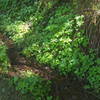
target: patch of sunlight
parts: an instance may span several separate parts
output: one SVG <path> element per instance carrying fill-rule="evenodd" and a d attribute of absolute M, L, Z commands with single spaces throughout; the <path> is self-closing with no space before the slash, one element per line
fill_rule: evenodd
<path fill-rule="evenodd" d="M 11 25 L 8 26 L 8 31 L 10 31 L 13 35 L 11 37 L 14 41 L 18 42 L 22 41 L 20 40 L 23 39 L 26 33 L 27 35 L 30 31 L 30 27 L 32 26 L 31 22 L 23 22 L 19 21 L 21 22 L 16 22 Z"/>
<path fill-rule="evenodd" d="M 14 41 L 19 42 L 21 38 L 22 40 L 23 38 L 25 34 L 26 33 L 17 33 L 19 34 L 15 34 L 12 38 Z"/>
<path fill-rule="evenodd" d="M 11 24 L 7 26 L 7 31 L 11 32 L 22 33 L 27 33 L 30 29 L 31 24 L 32 26 L 31 22 L 25 22 L 21 21 L 17 21 L 13 23 L 11 23 Z"/>
<path fill-rule="evenodd" d="M 38 74 L 36 74 L 31 70 L 23 70 L 25 71 L 20 71 L 21 76 L 24 77 L 30 77 L 34 75 L 38 76 Z"/>
<path fill-rule="evenodd" d="M 0 74 L 4 74 L 8 73 L 8 69 L 6 67 L 5 69 L 1 67 L 3 66 L 0 66 Z"/>
<path fill-rule="evenodd" d="M 18 27 L 21 33 L 27 33 L 30 29 L 30 24 L 32 24 L 28 22 L 26 23 L 20 24 Z"/>
<path fill-rule="evenodd" d="M 4 45 L 3 41 L 0 40 L 0 45 Z"/>
<path fill-rule="evenodd" d="M 100 10 L 100 3 L 97 3 L 93 5 L 92 8 L 94 10 Z"/>

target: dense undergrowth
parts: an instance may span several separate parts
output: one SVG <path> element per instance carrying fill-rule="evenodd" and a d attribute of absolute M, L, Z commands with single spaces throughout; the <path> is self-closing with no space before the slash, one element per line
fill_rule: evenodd
<path fill-rule="evenodd" d="M 75 74 L 78 78 L 88 82 L 87 83 L 85 87 L 91 89 L 97 93 L 100 93 L 100 58 L 97 58 L 93 50 L 89 48 L 88 47 L 89 40 L 87 36 L 83 33 L 85 32 L 83 28 L 82 27 L 84 24 L 84 16 L 80 15 L 75 12 L 75 6 L 74 8 L 72 4 L 69 4 L 61 2 L 60 3 L 51 1 L 45 4 L 45 2 L 28 0 L 21 1 L 21 0 L 17 3 L 17 0 L 1 0 L 0 3 L 0 23 L 1 21 L 0 27 L 0 31 L 6 35 L 14 41 L 19 50 L 21 54 L 31 59 L 31 60 L 36 61 L 42 64 L 50 66 L 53 70 L 56 70 L 59 75 L 67 75 L 71 73 Z M 44 97 L 45 99 L 46 100 L 52 100 L 52 96 L 49 96 L 50 88 L 50 84 L 44 84 L 43 79 L 36 76 L 32 77 L 33 78 L 17 79 L 15 78 L 14 82 L 17 87 L 18 90 L 22 91 L 22 93 L 28 93 L 32 92 L 32 94 L 35 98 L 35 100 L 43 100 Z M 5 46 L 1 45 L 0 46 L 0 61 L 1 65 L 0 66 L 4 66 L 4 67 L 8 66 L 8 60 L 7 56 L 5 52 Z"/>
<path fill-rule="evenodd" d="M 39 76 L 35 75 L 32 75 L 28 73 L 27 72 L 26 77 L 21 78 L 15 77 L 13 79 L 12 78 L 10 83 L 16 87 L 16 90 L 20 91 L 22 94 L 30 95 L 31 98 L 37 100 L 52 100 L 51 91 L 50 93 L 51 89 L 51 82 L 44 79 Z"/>

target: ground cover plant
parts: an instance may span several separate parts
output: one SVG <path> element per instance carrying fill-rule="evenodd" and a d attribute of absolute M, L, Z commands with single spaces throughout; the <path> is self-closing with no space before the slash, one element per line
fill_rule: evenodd
<path fill-rule="evenodd" d="M 7 47 L 2 43 L 4 42 L 0 41 L 1 42 L 0 47 L 0 71 L 7 71 L 10 66 L 9 58 L 8 58 L 6 50 L 7 50 Z"/>

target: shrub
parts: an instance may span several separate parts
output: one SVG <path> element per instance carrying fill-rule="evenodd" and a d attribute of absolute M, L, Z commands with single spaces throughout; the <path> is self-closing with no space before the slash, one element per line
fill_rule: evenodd
<path fill-rule="evenodd" d="M 28 38 L 26 38 L 28 42 L 29 40 L 30 45 L 25 46 L 24 51 L 23 49 L 23 54 L 28 57 L 32 57 L 31 58 L 35 57 L 37 61 L 43 64 L 46 64 L 50 66 L 54 69 L 57 69 L 59 72 L 59 74 L 63 74 L 66 75 L 69 73 L 74 73 L 81 79 L 89 80 L 87 81 L 90 83 L 88 83 L 90 87 L 94 88 L 97 91 L 99 91 L 99 77 L 98 70 L 100 66 L 96 63 L 95 63 L 97 59 L 94 53 L 89 49 L 88 48 L 88 37 L 84 34 L 84 30 L 81 29 L 82 24 L 83 26 L 84 20 L 83 22 L 84 16 L 81 16 L 74 13 L 73 9 L 69 6 L 64 5 L 62 6 L 61 6 L 56 10 L 54 15 L 52 16 L 48 22 L 47 26 L 37 31 L 36 32 L 36 33 Z M 84 54 L 86 53 L 81 50 L 85 48 L 87 48 L 88 54 Z M 41 26 L 36 26 L 39 28 L 41 28 Z M 38 25 L 40 25 L 39 23 Z"/>
<path fill-rule="evenodd" d="M 32 56 L 36 56 L 37 61 L 38 61 L 45 64 L 49 64 L 52 68 L 57 69 L 59 69 L 60 72 L 64 74 L 68 73 L 75 69 L 79 64 L 78 62 L 79 58 L 79 54 L 82 53 L 80 48 L 79 47 L 80 45 L 85 47 L 87 44 L 88 39 L 84 36 L 82 31 L 79 31 L 80 26 L 83 24 L 82 17 L 83 19 L 83 16 L 75 15 L 73 14 L 73 10 L 68 6 L 69 7 L 64 6 L 60 6 L 56 11 L 54 16 L 51 17 L 49 21 L 47 26 L 42 30 L 41 34 L 39 33 L 35 34 L 33 38 L 33 40 L 31 37 L 33 43 L 29 43 L 32 45 L 30 45 L 23 50 L 23 52 L 26 56 L 30 57 Z M 38 34 L 38 38 L 37 36 Z"/>
<path fill-rule="evenodd" d="M 14 77 L 11 82 L 15 85 L 16 89 L 16 90 L 21 91 L 22 94 L 26 94 L 32 96 L 32 98 L 34 98 L 36 100 L 51 100 L 52 97 L 50 96 L 51 86 L 51 82 L 44 79 L 36 75 L 31 75 L 33 76 L 27 77 L 22 78 Z"/>

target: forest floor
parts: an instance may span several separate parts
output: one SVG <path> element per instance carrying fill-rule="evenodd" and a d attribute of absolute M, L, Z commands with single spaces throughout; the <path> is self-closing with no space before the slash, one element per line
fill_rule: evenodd
<path fill-rule="evenodd" d="M 0 100 L 27 100 L 26 97 L 21 94 L 17 91 L 15 89 L 12 85 L 9 84 L 9 78 L 8 78 L 4 76 L 0 75 Z"/>
<path fill-rule="evenodd" d="M 8 56 L 10 60 L 11 64 L 11 65 L 13 68 L 9 71 L 8 76 L 12 76 L 11 77 L 18 75 L 16 76 L 20 76 L 20 72 L 24 70 L 30 70 L 34 73 L 39 75 L 44 78 L 47 79 L 51 80 L 52 79 L 54 80 L 54 84 L 52 90 L 54 94 L 52 95 L 56 96 L 60 96 L 61 100 L 100 100 L 100 99 L 96 98 L 94 95 L 90 94 L 83 89 L 81 84 L 77 82 L 71 81 L 69 78 L 69 81 L 66 77 L 62 78 L 60 78 L 58 77 L 57 79 L 56 75 L 52 75 L 53 73 L 53 71 L 47 67 L 42 67 L 42 70 L 40 66 L 41 65 L 39 65 L 35 63 L 31 63 L 31 61 L 27 60 L 25 57 L 21 56 L 14 45 L 13 41 L 8 38 L 5 36 L 0 36 L 3 38 L 0 38 L 7 46 L 8 48 Z M 10 85 L 9 84 L 9 79 L 8 77 L 4 75 L 0 75 L 0 100 L 31 100 L 31 97 L 30 99 L 24 95 L 21 94 L 17 91 L 16 91 L 14 86 Z M 56 77 L 56 81 L 55 79 Z M 63 83 L 63 87 L 62 85 Z M 15 70 L 17 71 L 14 71 Z"/>

